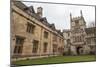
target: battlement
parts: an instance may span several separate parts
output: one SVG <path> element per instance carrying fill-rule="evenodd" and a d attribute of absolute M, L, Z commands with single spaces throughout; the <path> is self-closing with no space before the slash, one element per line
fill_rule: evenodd
<path fill-rule="evenodd" d="M 70 12 L 70 17 L 71 21 L 80 20 L 80 19 L 84 19 L 82 12 L 82 10 L 80 10 L 80 16 L 75 17 L 74 18 Z"/>
<path fill-rule="evenodd" d="M 80 20 L 81 18 L 81 16 L 77 16 L 79 17 L 74 17 L 72 18 L 73 22 L 75 20 Z"/>

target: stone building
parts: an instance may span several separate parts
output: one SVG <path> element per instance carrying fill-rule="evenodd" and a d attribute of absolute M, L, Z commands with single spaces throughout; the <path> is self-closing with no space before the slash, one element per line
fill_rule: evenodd
<path fill-rule="evenodd" d="M 70 54 L 70 50 L 69 52 L 70 48 L 70 36 L 71 34 L 70 29 L 65 30 L 67 29 L 63 30 L 64 42 L 64 51 L 68 54 Z"/>
<path fill-rule="evenodd" d="M 86 28 L 85 30 L 87 35 L 85 36 L 86 42 L 86 43 L 90 48 L 90 54 L 95 54 L 96 52 L 96 27 L 92 27 L 90 28 Z"/>
<path fill-rule="evenodd" d="M 86 22 L 83 16 L 82 11 L 80 11 L 81 16 L 76 17 L 72 17 L 71 13 L 70 16 L 70 29 L 68 30 L 63 30 L 64 41 L 66 49 L 65 47 L 65 51 L 70 52 L 70 54 L 75 55 L 86 54 L 90 54 L 91 53 L 95 54 L 95 50 L 96 46 L 95 48 L 96 44 L 96 36 L 95 31 L 96 33 L 96 27 L 87 28 L 86 26 Z"/>
<path fill-rule="evenodd" d="M 31 58 L 44 57 L 58 55 L 62 54 L 64 46 L 64 40 L 63 35 L 61 31 L 56 29 L 54 24 L 47 23 L 49 22 L 47 21 L 46 17 L 42 17 L 43 9 L 42 7 L 38 7 L 37 10 L 37 12 L 35 12 L 33 6 L 29 6 L 29 7 L 22 3 L 23 2 L 16 1 L 18 2 L 11 2 L 11 9 L 12 7 L 11 12 L 11 57 L 14 58 L 20 59 L 24 58 L 22 59 Z"/>

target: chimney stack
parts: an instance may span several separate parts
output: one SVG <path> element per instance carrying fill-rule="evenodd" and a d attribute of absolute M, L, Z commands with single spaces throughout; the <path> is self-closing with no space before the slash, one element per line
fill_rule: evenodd
<path fill-rule="evenodd" d="M 37 9 L 37 13 L 41 18 L 43 14 L 42 15 L 43 8 L 42 7 L 38 7 Z"/>

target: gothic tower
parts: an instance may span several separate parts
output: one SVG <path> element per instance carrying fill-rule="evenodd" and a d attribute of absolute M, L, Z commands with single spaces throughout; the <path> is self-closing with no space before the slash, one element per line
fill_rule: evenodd
<path fill-rule="evenodd" d="M 84 39 L 85 33 L 86 23 L 83 16 L 82 11 L 81 9 L 80 13 L 81 15 L 77 17 L 72 17 L 72 14 L 70 14 L 70 21 L 71 27 L 70 25 L 71 31 L 71 48 L 74 52 L 73 53 L 75 54 L 79 54 L 83 52 L 79 52 L 82 50 L 83 45 L 85 45 L 85 37 Z"/>
<path fill-rule="evenodd" d="M 72 17 L 72 14 L 70 14 L 70 17 L 71 29 L 84 28 L 86 28 L 86 23 L 83 16 L 82 9 L 80 12 L 81 16 L 76 17 Z"/>

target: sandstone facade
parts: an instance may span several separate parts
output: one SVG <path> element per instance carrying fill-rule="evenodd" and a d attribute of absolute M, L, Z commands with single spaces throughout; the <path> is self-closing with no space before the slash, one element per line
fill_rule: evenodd
<path fill-rule="evenodd" d="M 49 24 L 46 18 L 41 16 L 43 15 L 41 14 L 43 9 L 42 8 L 42 7 L 37 8 L 37 13 L 35 12 L 33 7 L 31 6 L 29 7 L 24 4 L 21 2 L 12 2 L 11 4 L 12 8 L 11 17 L 12 18 L 11 21 L 11 54 L 13 58 L 18 58 L 33 57 L 50 56 L 58 55 L 62 54 L 64 46 L 64 42 L 62 41 L 64 41 L 63 36 L 61 31 L 60 33 L 60 30 L 55 29 L 55 25 L 53 24 Z"/>

